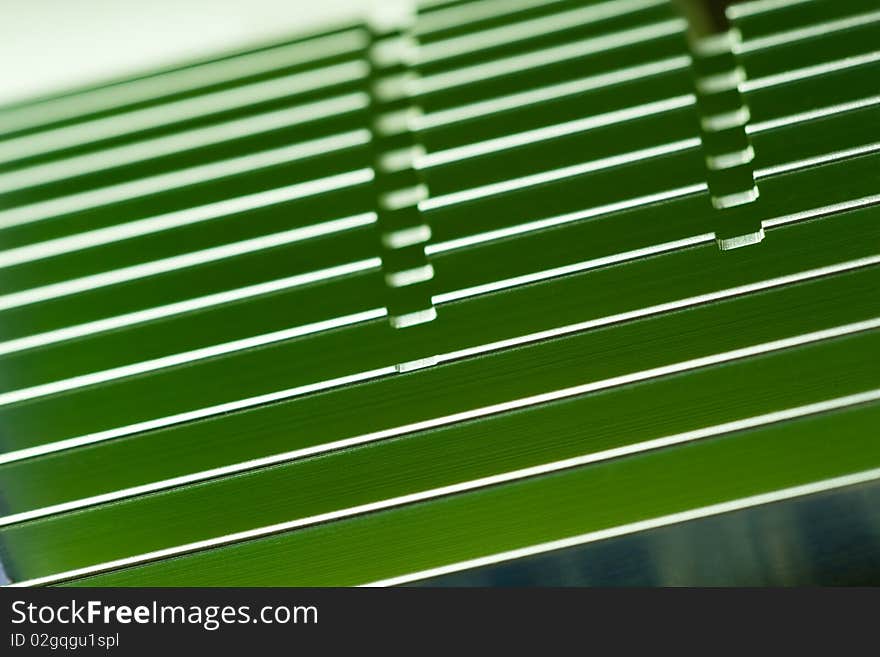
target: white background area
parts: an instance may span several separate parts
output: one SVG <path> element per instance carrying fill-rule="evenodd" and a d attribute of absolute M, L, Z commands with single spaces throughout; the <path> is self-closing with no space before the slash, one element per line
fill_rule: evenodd
<path fill-rule="evenodd" d="M 0 105 L 114 79 L 250 46 L 256 42 L 277 40 L 357 17 L 368 3 L 363 0 L 0 0 Z"/>

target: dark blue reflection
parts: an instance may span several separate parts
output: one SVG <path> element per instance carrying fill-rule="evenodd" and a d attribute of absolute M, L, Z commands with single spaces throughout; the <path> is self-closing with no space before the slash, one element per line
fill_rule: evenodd
<path fill-rule="evenodd" d="M 422 581 L 416 586 L 778 586 L 811 585 L 880 585 L 880 483 L 872 483 L 734 512 L 509 562 Z"/>

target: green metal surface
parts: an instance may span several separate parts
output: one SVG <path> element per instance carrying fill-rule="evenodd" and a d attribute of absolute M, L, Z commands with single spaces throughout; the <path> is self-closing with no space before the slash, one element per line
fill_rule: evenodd
<path fill-rule="evenodd" d="M 593 330 L 548 343 L 540 342 L 512 351 L 502 351 L 441 366 L 419 374 L 390 376 L 375 382 L 299 398 L 239 414 L 102 443 L 81 450 L 0 466 L 0 472 L 8 483 L 7 505 L 13 513 L 316 445 L 590 381 L 602 379 L 880 316 L 878 301 L 872 293 L 878 283 L 877 266 L 703 306 L 679 313 L 667 314 Z M 568 299 L 593 299 L 596 317 L 628 310 L 621 303 L 613 277 L 606 280 L 593 280 L 595 288 L 583 287 Z M 718 280 L 699 265 L 717 254 L 694 249 L 679 272 L 704 271 L 704 288 L 687 290 L 692 294 L 742 285 L 745 280 Z M 346 360 L 342 342 L 333 347 L 329 339 L 345 340 L 344 331 L 326 336 L 318 354 L 337 353 Z M 348 336 L 348 343 L 393 338 L 381 324 L 358 340 Z M 508 301 L 516 307 L 527 308 L 541 301 L 538 288 L 532 288 L 533 294 Z M 779 275 L 780 271 L 755 270 L 758 263 L 748 259 L 749 281 Z M 648 288 L 643 299 L 627 298 L 650 305 L 674 300 Z M 477 316 L 497 316 L 498 308 L 485 308 L 475 307 L 461 321 Z M 355 365 L 367 370 L 383 361 L 343 361 L 337 371 Z M 632 273 L 644 281 L 662 279 L 649 273 L 662 263 L 654 261 L 652 269 Z M 822 221 L 790 228 L 789 232 L 823 227 Z M 306 374 L 314 375 L 320 363 L 302 364 Z M 877 209 L 861 211 L 876 226 Z M 35 479 L 52 483 L 38 490 L 29 484 Z M 579 320 L 588 319 L 578 307 L 568 310 Z M 810 259 L 805 269 L 826 264 Z M 817 243 L 815 230 L 803 240 Z M 815 313 L 818 303 L 829 312 Z M 463 339 L 481 337 L 468 332 Z"/>
<path fill-rule="evenodd" d="M 128 585 L 148 581 L 155 585 L 349 585 L 360 584 L 527 545 L 567 537 L 840 475 L 880 464 L 877 441 L 871 430 L 880 420 L 877 405 L 866 408 L 828 415 L 809 421 L 778 425 L 721 439 L 599 465 L 426 504 L 317 527 L 289 534 L 80 581 L 84 585 Z M 797 454 L 798 469 L 790 469 L 793 454 Z"/>
<path fill-rule="evenodd" d="M 880 469 L 880 84 L 880 16 L 875 0 L 746 3 L 730 15 L 743 37 L 740 59 L 758 199 L 731 211 L 712 208 L 684 23 L 669 3 L 630 0 L 554 2 L 481 14 L 488 0 L 469 0 L 423 11 L 416 28 L 422 47 L 417 135 L 428 153 L 418 164 L 431 193 L 421 212 L 432 233 L 426 250 L 437 319 L 411 329 L 391 329 L 381 257 L 378 196 L 395 178 L 375 180 L 366 28 L 356 26 L 302 40 L 297 60 L 276 43 L 253 65 L 247 53 L 226 57 L 236 73 L 173 88 L 174 71 L 32 105 L 38 121 L 25 130 L 3 129 L 21 108 L 0 108 L 0 565 L 13 582 L 107 585 L 355 585 L 401 576 L 706 507 L 842 477 Z M 721 252 L 714 235 L 728 216 L 767 232 L 760 245 Z M 365 175 L 244 209 L 222 203 L 354 172 Z M 351 141 L 253 166 L 253 158 L 309 140 L 334 140 L 342 133 Z M 577 457 L 596 461 L 498 484 L 480 481 Z M 649 446 L 645 442 L 705 429 L 711 434 L 685 445 Z M 559 19 L 595 5 L 616 10 L 588 22 Z M 250 101 L 262 83 L 282 85 L 273 97 Z M 217 99 L 244 89 L 243 101 L 223 109 Z M 341 98 L 349 109 L 310 112 Z M 321 52 L 323 38 L 350 45 Z M 206 168 L 243 157 L 216 175 Z M 146 112 L 156 125 L 132 129 Z M 188 119 L 178 108 L 203 103 Z M 736 424 L 762 415 L 761 427 Z M 210 61 L 190 70 L 210 74 Z"/>

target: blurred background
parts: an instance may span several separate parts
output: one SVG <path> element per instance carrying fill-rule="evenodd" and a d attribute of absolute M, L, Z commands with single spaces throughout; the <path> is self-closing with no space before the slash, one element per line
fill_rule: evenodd
<path fill-rule="evenodd" d="M 319 2 L 294 0 L 152 0 L 3 0 L 0 14 L 0 104 L 6 104 L 102 82 L 228 51 L 240 50 L 256 42 L 279 40 L 357 15 L 368 5 L 368 0 L 323 0 Z"/>

